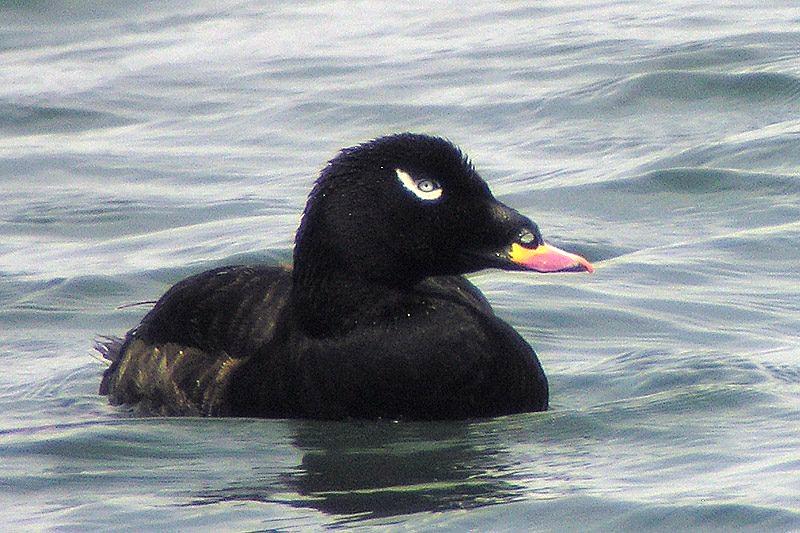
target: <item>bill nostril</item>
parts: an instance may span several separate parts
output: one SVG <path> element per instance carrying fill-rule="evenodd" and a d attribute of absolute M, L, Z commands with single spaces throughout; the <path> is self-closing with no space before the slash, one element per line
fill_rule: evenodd
<path fill-rule="evenodd" d="M 518 237 L 519 242 L 527 247 L 536 247 L 538 244 L 536 236 L 532 232 L 527 229 L 524 229 L 519 232 Z"/>
<path fill-rule="evenodd" d="M 524 246 L 530 248 L 535 248 L 544 243 L 541 233 L 535 223 L 530 223 L 530 227 L 524 227 L 520 229 L 517 235 L 517 241 Z"/>

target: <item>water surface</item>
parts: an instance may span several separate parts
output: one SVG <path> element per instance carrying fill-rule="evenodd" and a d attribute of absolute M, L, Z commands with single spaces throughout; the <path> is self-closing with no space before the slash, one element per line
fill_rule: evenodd
<path fill-rule="evenodd" d="M 800 272 L 800 15 L 794 2 L 738 2 L 724 8 L 671 0 L 647 8 L 623 2 L 443 3 L 422 8 L 384 3 L 274 2 L 261 6 L 235 2 L 5 2 L 0 9 L 0 316 L 0 514 L 0 522 L 19 528 L 113 529 L 299 529 L 332 526 L 553 530 L 800 530 Z M 540 276 L 492 271 L 471 276 L 503 316 L 535 347 L 551 381 L 552 411 L 486 420 L 423 423 L 186 419 L 138 419 L 96 395 L 103 364 L 92 357 L 91 343 L 97 333 L 122 335 L 148 308 L 118 306 L 155 299 L 178 279 L 217 265 L 255 261 L 275 264 L 290 261 L 293 233 L 315 174 L 338 149 L 387 133 L 409 130 L 446 136 L 466 149 L 499 198 L 535 219 L 551 242 L 586 255 L 599 266 L 594 276 Z"/>

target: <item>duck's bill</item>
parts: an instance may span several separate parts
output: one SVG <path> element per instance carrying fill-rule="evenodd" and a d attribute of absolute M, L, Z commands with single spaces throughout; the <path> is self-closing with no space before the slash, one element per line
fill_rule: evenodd
<path fill-rule="evenodd" d="M 508 254 L 508 259 L 521 269 L 544 273 L 569 272 L 593 272 L 594 268 L 590 262 L 581 256 L 567 252 L 549 244 L 543 243 L 534 248 L 529 248 L 513 242 Z"/>

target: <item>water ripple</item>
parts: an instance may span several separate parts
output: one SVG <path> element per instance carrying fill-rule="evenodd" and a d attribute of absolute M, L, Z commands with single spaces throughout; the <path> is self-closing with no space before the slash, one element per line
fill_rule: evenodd
<path fill-rule="evenodd" d="M 6 102 L 0 102 L 0 132 L 9 135 L 38 135 L 54 133 L 73 133 L 90 130 L 116 127 L 131 124 L 133 121 L 121 115 L 82 108 L 74 108 L 51 106 L 18 105 Z"/>

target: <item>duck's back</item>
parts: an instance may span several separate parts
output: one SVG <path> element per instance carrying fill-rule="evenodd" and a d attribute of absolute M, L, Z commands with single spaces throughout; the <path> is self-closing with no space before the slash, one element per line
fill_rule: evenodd
<path fill-rule="evenodd" d="M 141 413 L 165 415 L 226 415 L 228 382 L 234 370 L 254 355 L 266 350 L 275 342 L 285 320 L 291 284 L 291 272 L 282 268 L 262 266 L 232 266 L 210 270 L 183 280 L 171 288 L 144 318 L 139 326 L 129 332 L 124 340 L 107 344 L 105 351 L 112 364 L 105 372 L 100 389 L 100 394 L 108 394 L 113 404 L 133 404 Z"/>
<path fill-rule="evenodd" d="M 429 277 L 414 292 L 426 303 L 415 313 L 399 313 L 395 318 L 361 326 L 341 335 L 310 338 L 297 329 L 290 316 L 291 273 L 284 269 L 262 266 L 237 266 L 216 269 L 193 276 L 173 286 L 125 339 L 106 346 L 107 357 L 113 361 L 101 383 L 100 394 L 108 394 L 112 404 L 131 404 L 139 414 L 170 416 L 174 415 L 338 418 L 357 417 L 462 418 L 547 409 L 547 382 L 533 350 L 513 329 L 497 317 L 479 290 L 462 276 Z"/>

